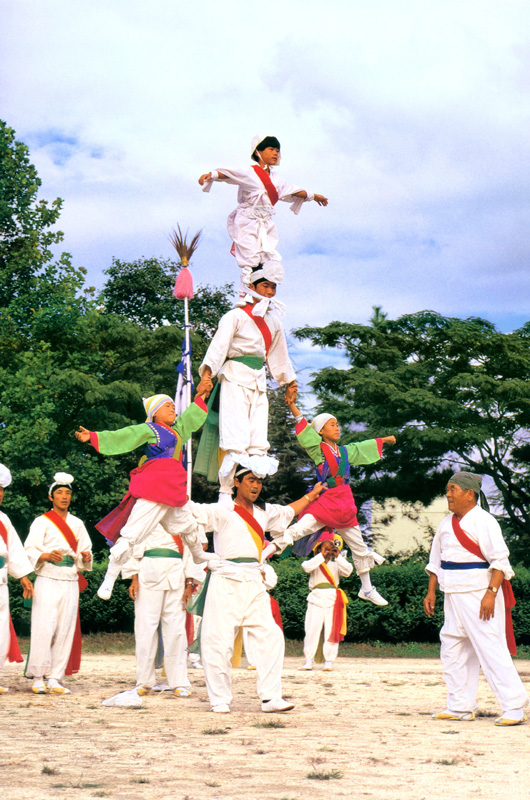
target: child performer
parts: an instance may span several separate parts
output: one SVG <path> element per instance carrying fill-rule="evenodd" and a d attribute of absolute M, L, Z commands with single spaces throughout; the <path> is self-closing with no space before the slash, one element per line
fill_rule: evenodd
<path fill-rule="evenodd" d="M 295 541 L 326 527 L 336 528 L 352 553 L 354 566 L 361 581 L 361 589 L 358 596 L 379 606 L 387 606 L 387 602 L 376 590 L 370 579 L 370 568 L 385 561 L 376 552 L 370 551 L 364 542 L 357 520 L 357 510 L 350 486 L 350 465 L 372 464 L 381 458 L 383 444 L 395 444 L 396 438 L 392 436 L 368 440 L 343 446 L 339 445 L 340 428 L 335 417 L 328 413 L 318 414 L 310 426 L 295 404 L 296 392 L 289 390 L 287 402 L 295 418 L 298 441 L 316 465 L 317 480 L 327 485 L 328 489 L 306 509 L 297 523 L 289 528 L 287 534 Z"/>
<path fill-rule="evenodd" d="M 339 535 L 326 529 L 320 536 L 314 548 L 315 556 L 301 563 L 302 569 L 309 574 L 309 584 L 310 592 L 307 599 L 308 605 L 305 620 L 304 654 L 305 662 L 299 670 L 311 670 L 318 647 L 321 634 L 324 628 L 323 654 L 325 661 L 323 671 L 333 671 L 333 662 L 337 659 L 339 642 L 344 640 L 346 629 L 346 607 L 348 601 L 343 591 L 338 588 L 340 576 L 348 577 L 354 568 L 341 554 L 343 542 Z"/>
<path fill-rule="evenodd" d="M 280 162 L 280 144 L 277 138 L 272 136 L 263 137 L 255 135 L 251 144 L 251 158 L 255 163 L 246 169 L 218 169 L 200 176 L 199 183 L 207 193 L 210 189 L 213 181 L 223 181 L 238 186 L 238 206 L 228 217 L 228 231 L 233 241 L 232 252 L 243 271 L 242 280 L 246 284 L 251 268 L 272 260 L 281 263 L 281 257 L 277 250 L 278 236 L 273 220 L 275 204 L 280 200 L 291 203 L 291 210 L 298 215 L 303 203 L 313 200 L 319 205 L 326 206 L 329 202 L 324 196 L 310 193 L 280 178 L 273 169 Z"/>
<path fill-rule="evenodd" d="M 261 479 L 276 472 L 279 462 L 267 454 L 269 448 L 268 435 L 268 405 L 265 363 L 276 382 L 296 388 L 296 375 L 289 358 L 285 336 L 280 319 L 275 311 L 276 270 L 270 261 L 269 264 L 254 270 L 251 277 L 251 285 L 243 306 L 231 310 L 222 317 L 199 370 L 202 380 L 218 375 L 220 391 L 219 420 L 219 448 L 226 453 L 219 469 L 220 494 L 219 501 L 230 508 L 234 473 L 237 464 L 245 466 Z M 207 475 L 209 470 L 197 456 L 195 470 Z M 217 463 L 218 454 L 216 448 L 214 454 Z M 209 465 L 209 456 L 204 459 Z"/>
<path fill-rule="evenodd" d="M 145 444 L 145 453 L 138 468 L 132 471 L 128 493 L 117 508 L 96 526 L 107 538 L 115 541 L 119 533 L 120 538 L 111 550 L 106 576 L 97 594 L 101 599 L 109 599 L 122 566 L 131 556 L 133 546 L 147 538 L 159 522 L 171 535 L 180 535 L 188 546 L 196 562 L 208 560 L 208 554 L 204 554 L 195 521 L 187 508 L 187 491 L 186 472 L 182 465 L 182 446 L 205 421 L 208 412 L 203 399 L 208 394 L 212 383 L 207 378 L 200 381 L 194 403 L 177 419 L 173 399 L 167 395 L 156 395 L 143 399 L 147 417 L 146 423 L 126 427 L 116 431 L 91 432 L 81 426 L 76 436 L 79 441 L 88 442 L 99 452 L 105 455 L 115 455 L 131 451 Z"/>

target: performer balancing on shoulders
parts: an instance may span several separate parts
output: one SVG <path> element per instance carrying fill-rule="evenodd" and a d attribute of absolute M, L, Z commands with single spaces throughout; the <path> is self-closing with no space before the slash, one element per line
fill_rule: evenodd
<path fill-rule="evenodd" d="M 220 485 L 220 501 L 230 503 L 235 465 L 244 465 L 262 478 L 277 471 L 278 461 L 268 455 L 268 402 L 265 364 L 269 367 L 270 374 L 280 385 L 287 384 L 291 389 L 296 387 L 296 375 L 289 358 L 285 336 L 279 317 L 275 312 L 275 302 L 277 270 L 270 261 L 265 267 L 258 267 L 252 274 L 252 284 L 242 306 L 231 310 L 222 317 L 199 370 L 202 380 L 218 375 L 220 389 L 219 412 L 219 448 L 226 453 L 219 468 L 217 443 L 203 456 L 202 440 L 194 470 L 212 479 L 217 468 Z M 212 457 L 215 464 L 215 470 L 211 469 Z"/>
<path fill-rule="evenodd" d="M 91 432 L 81 426 L 76 436 L 79 441 L 89 443 L 99 452 L 105 455 L 117 455 L 144 446 L 144 454 L 139 467 L 132 471 L 128 493 L 117 508 L 95 526 L 107 539 L 117 542 L 111 549 L 107 573 L 97 595 L 103 599 L 109 599 L 116 579 L 123 565 L 131 555 L 133 546 L 149 536 L 159 522 L 169 534 L 181 536 L 190 549 L 195 561 L 205 561 L 209 557 L 203 551 L 194 520 L 187 508 L 187 493 L 186 472 L 182 464 L 182 446 L 203 424 L 207 416 L 207 409 L 203 398 L 208 396 L 212 381 L 206 378 L 200 382 L 194 402 L 177 419 L 173 399 L 164 393 L 143 399 L 147 418 L 145 423 L 130 426 L 114 431 Z"/>
<path fill-rule="evenodd" d="M 9 610 L 8 575 L 20 580 L 23 590 L 24 600 L 33 597 L 33 585 L 27 576 L 33 571 L 33 567 L 26 554 L 22 543 L 8 516 L 0 510 L 0 672 L 6 660 L 19 662 L 23 661 L 19 648 Z M 11 471 L 0 463 L 0 505 L 2 504 L 5 488 L 11 484 Z M 0 695 L 7 693 L 9 688 L 0 685 Z"/>
<path fill-rule="evenodd" d="M 280 143 L 275 136 L 255 136 L 251 144 L 251 158 L 254 163 L 248 169 L 231 169 L 223 168 L 201 175 L 199 182 L 204 191 L 210 191 L 213 180 L 238 185 L 238 207 L 228 216 L 228 230 L 233 243 L 232 252 L 243 271 L 243 282 L 247 283 L 251 268 L 270 260 L 281 262 L 281 257 L 278 251 L 278 235 L 273 221 L 274 207 L 279 200 L 292 203 L 291 210 L 297 215 L 303 203 L 314 200 L 318 205 L 326 206 L 328 202 L 327 198 L 318 194 L 313 194 L 280 178 L 274 170 L 280 160 Z"/>
<path fill-rule="evenodd" d="M 296 391 L 289 390 L 287 400 L 296 422 L 296 432 L 299 443 L 306 451 L 316 467 L 317 479 L 328 487 L 316 501 L 305 510 L 297 522 L 288 529 L 285 544 L 289 543 L 289 536 L 294 541 L 315 533 L 324 527 L 335 528 L 351 551 L 355 569 L 361 581 L 361 587 L 358 596 L 379 606 L 387 606 L 387 602 L 377 591 L 371 582 L 370 569 L 384 561 L 382 557 L 369 549 L 363 540 L 357 519 L 357 510 L 350 485 L 350 465 L 364 465 L 376 462 L 381 458 L 383 445 L 396 443 L 394 435 L 339 446 L 340 427 L 335 417 L 328 413 L 318 414 L 310 425 L 296 406 Z M 314 542 L 314 537 L 307 539 L 306 555 Z"/>
<path fill-rule="evenodd" d="M 71 694 L 61 683 L 65 674 L 69 675 L 79 671 L 81 655 L 81 634 L 79 622 L 79 592 L 86 588 L 87 582 L 78 570 L 92 570 L 92 544 L 83 522 L 69 512 L 74 477 L 66 473 L 56 473 L 48 493 L 53 508 L 33 521 L 24 546 L 26 553 L 35 570 L 36 576 L 31 617 L 31 634 L 30 649 L 25 675 L 34 679 L 32 691 L 36 693 Z"/>

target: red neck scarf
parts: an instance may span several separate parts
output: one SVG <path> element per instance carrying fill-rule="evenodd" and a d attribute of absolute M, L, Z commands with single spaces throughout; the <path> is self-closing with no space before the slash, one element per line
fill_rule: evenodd
<path fill-rule="evenodd" d="M 257 326 L 263 338 L 267 357 L 272 343 L 272 334 L 264 318 L 259 316 L 255 317 L 252 312 L 253 304 L 247 304 L 242 308 Z"/>
<path fill-rule="evenodd" d="M 67 675 L 79 672 L 81 660 L 81 647 L 82 647 L 79 609 L 79 605 L 74 636 L 72 647 L 65 673 Z M 73 531 L 64 519 L 52 509 L 44 514 L 59 530 L 62 534 L 72 550 L 77 553 L 78 542 Z M 89 584 L 82 574 L 78 574 L 78 583 L 80 592 L 84 591 Z"/>
<path fill-rule="evenodd" d="M 274 206 L 278 202 L 279 198 L 278 192 L 272 181 L 268 172 L 261 167 L 257 165 L 253 165 L 253 169 L 260 180 L 263 184 L 266 190 L 271 203 Z"/>
<path fill-rule="evenodd" d="M 516 603 L 512 588 L 510 582 L 504 579 L 501 585 L 503 592 L 505 604 L 506 624 L 506 639 L 509 651 L 512 656 L 515 656 L 517 651 L 513 627 L 512 610 Z M 453 513 L 452 520 L 453 531 L 460 545 L 469 552 L 486 562 L 487 561 L 482 552 L 479 545 L 470 538 L 461 527 L 458 518 Z"/>
<path fill-rule="evenodd" d="M 9 629 L 10 637 L 7 658 L 10 662 L 15 662 L 19 663 L 23 661 L 22 655 L 21 655 L 14 627 L 12 622 L 11 615 L 9 615 Z M 5 543 L 7 549 L 8 546 L 8 535 L 7 530 L 1 519 L 0 521 L 0 534 Z"/>
<path fill-rule="evenodd" d="M 234 510 L 241 518 L 245 523 L 258 550 L 259 558 L 260 560 L 261 558 L 262 551 L 265 538 L 265 534 L 262 528 L 254 516 L 240 505 L 236 503 L 234 505 Z"/>

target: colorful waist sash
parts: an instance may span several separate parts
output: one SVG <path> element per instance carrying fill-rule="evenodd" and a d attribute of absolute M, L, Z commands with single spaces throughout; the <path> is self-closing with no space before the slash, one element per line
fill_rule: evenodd
<path fill-rule="evenodd" d="M 182 554 L 177 551 L 171 549 L 161 548 L 152 548 L 144 552 L 144 557 L 157 558 L 173 558 L 182 559 Z"/>
<path fill-rule="evenodd" d="M 75 562 L 73 557 L 66 555 L 64 556 L 63 556 L 61 561 L 57 563 L 53 562 L 55 566 L 62 567 L 73 567 Z"/>
<path fill-rule="evenodd" d="M 486 562 L 450 562 L 441 560 L 441 567 L 445 570 L 459 570 L 482 569 L 488 569 L 490 565 Z"/>
<path fill-rule="evenodd" d="M 334 589 L 334 591 L 337 587 L 330 583 L 324 582 L 314 585 L 313 589 Z"/>
<path fill-rule="evenodd" d="M 255 370 L 259 370 L 263 368 L 265 363 L 264 359 L 258 356 L 246 355 L 242 355 L 244 356 L 234 357 L 228 360 L 239 362 Z"/>
<path fill-rule="evenodd" d="M 3 568 L 6 562 L 4 557 L 0 557 L 0 568 Z"/>

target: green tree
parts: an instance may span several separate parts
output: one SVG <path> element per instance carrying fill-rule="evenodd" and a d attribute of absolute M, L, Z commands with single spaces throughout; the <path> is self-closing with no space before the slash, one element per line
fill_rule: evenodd
<path fill-rule="evenodd" d="M 345 430 L 344 441 L 353 441 L 371 435 L 396 434 L 398 446 L 386 448 L 382 462 L 355 474 L 356 495 L 383 500 L 388 497 L 427 503 L 442 492 L 453 467 L 473 470 L 491 477 L 494 481 L 514 538 L 520 544 L 530 542 L 530 435 L 530 322 L 514 333 L 502 334 L 490 322 L 477 318 L 446 318 L 434 312 L 425 311 L 389 320 L 378 309 L 370 325 L 333 322 L 322 328 L 305 327 L 296 332 L 298 338 L 310 339 L 316 345 L 339 348 L 345 351 L 350 363 L 350 369 L 324 368 L 315 374 L 313 383 L 321 408 L 336 415 Z"/>

